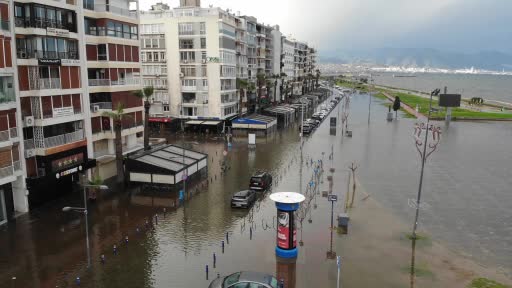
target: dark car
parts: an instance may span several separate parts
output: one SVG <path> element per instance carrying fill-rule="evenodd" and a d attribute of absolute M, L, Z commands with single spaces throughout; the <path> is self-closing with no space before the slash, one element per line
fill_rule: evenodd
<path fill-rule="evenodd" d="M 279 288 L 278 282 L 276 278 L 271 275 L 265 273 L 257 272 L 241 271 L 243 272 L 237 272 L 225 277 L 218 278 L 214 280 L 210 283 L 209 288 Z"/>
<path fill-rule="evenodd" d="M 253 190 L 265 190 L 269 189 L 272 184 L 272 177 L 269 173 L 265 172 L 259 172 L 257 173 L 251 177 L 250 181 L 249 188 Z"/>
<path fill-rule="evenodd" d="M 304 135 L 308 135 L 312 133 L 314 129 L 312 126 L 308 125 L 304 125 L 303 133 Z"/>
<path fill-rule="evenodd" d="M 232 196 L 231 203 L 231 207 L 245 208 L 249 208 L 256 200 L 256 195 L 255 191 L 251 190 L 244 190 L 242 191 L 237 192 Z"/>

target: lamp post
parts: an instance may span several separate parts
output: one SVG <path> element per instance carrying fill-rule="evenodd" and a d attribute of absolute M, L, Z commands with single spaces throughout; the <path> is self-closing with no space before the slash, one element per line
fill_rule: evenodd
<path fill-rule="evenodd" d="M 430 93 L 430 97 L 429 110 L 427 116 L 427 123 L 416 124 L 414 133 L 415 143 L 416 148 L 421 158 L 422 163 L 421 164 L 420 178 L 416 203 L 416 207 L 415 218 L 412 235 L 413 240 L 417 238 L 416 231 L 417 229 L 419 213 L 421 198 L 424 170 L 426 160 L 436 149 L 439 143 L 440 139 L 441 131 L 440 127 L 435 127 L 429 124 L 432 108 L 432 100 L 433 96 L 437 96 L 441 89 L 436 89 Z M 425 130 L 424 140 L 422 141 L 420 137 L 422 136 L 423 130 Z M 433 142 L 430 145 L 428 142 L 430 134 Z M 428 145 L 428 151 L 426 150 Z"/>
<path fill-rule="evenodd" d="M 97 185 L 85 184 L 87 185 L 83 185 L 83 191 L 84 207 L 71 207 L 67 206 L 62 208 L 62 212 L 67 212 L 71 211 L 76 212 L 83 213 L 85 218 L 86 240 L 87 262 L 87 268 L 90 268 L 91 264 L 90 251 L 89 234 L 88 229 L 88 219 L 87 198 L 86 196 L 87 192 L 87 188 L 97 188 L 101 190 L 108 190 L 109 188 L 108 186 L 104 185 Z"/>

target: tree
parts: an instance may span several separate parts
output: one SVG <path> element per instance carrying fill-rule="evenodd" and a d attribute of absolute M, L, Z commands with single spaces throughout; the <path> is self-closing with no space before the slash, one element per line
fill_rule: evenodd
<path fill-rule="evenodd" d="M 134 93 L 138 98 L 143 99 L 144 103 L 145 116 L 144 117 L 145 121 L 144 122 L 144 150 L 148 150 L 150 149 L 149 144 L 149 136 L 148 125 L 149 119 L 150 101 L 149 101 L 154 92 L 154 88 L 151 86 L 147 87 L 145 87 L 141 90 L 135 91 Z"/>
<path fill-rule="evenodd" d="M 249 84 L 247 80 L 239 78 L 237 78 L 237 86 L 240 91 L 239 108 L 239 112 L 240 118 L 242 115 L 243 96 L 245 91 L 248 88 Z"/>
<path fill-rule="evenodd" d="M 319 87 L 319 80 L 321 73 L 319 69 L 316 69 L 316 89 L 320 88 Z"/>
<path fill-rule="evenodd" d="M 273 82 L 274 88 L 273 92 L 274 98 L 274 102 L 278 101 L 277 100 L 277 89 L 278 79 L 280 79 L 280 75 L 278 74 L 273 74 L 272 77 L 274 80 L 274 84 Z"/>
<path fill-rule="evenodd" d="M 247 92 L 251 94 L 251 95 L 256 91 L 256 87 L 254 83 L 252 82 L 250 82 L 247 88 Z"/>
<path fill-rule="evenodd" d="M 105 111 L 102 115 L 106 117 L 112 118 L 113 124 L 114 124 L 115 138 L 114 140 L 115 144 L 116 167 L 117 169 L 117 182 L 121 184 L 124 180 L 123 153 L 122 155 L 122 134 L 121 136 L 122 128 L 122 123 L 123 119 L 131 118 L 131 116 L 124 114 L 124 105 L 121 103 L 119 103 L 114 111 Z"/>
<path fill-rule="evenodd" d="M 393 105 L 393 109 L 395 112 L 395 117 L 397 120 L 397 112 L 400 108 L 401 106 L 401 102 L 399 97 L 397 96 L 396 95 Z"/>
<path fill-rule="evenodd" d="M 266 78 L 265 74 L 261 73 L 259 73 L 256 75 L 257 81 L 258 90 L 257 95 L 257 104 L 260 104 L 262 95 L 263 93 L 263 86 L 264 86 L 266 82 Z"/>

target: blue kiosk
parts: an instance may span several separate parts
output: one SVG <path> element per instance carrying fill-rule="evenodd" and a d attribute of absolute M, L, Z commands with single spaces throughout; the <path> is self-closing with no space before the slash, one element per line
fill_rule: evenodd
<path fill-rule="evenodd" d="M 296 258 L 298 254 L 296 235 L 296 226 L 294 217 L 294 213 L 299 207 L 300 203 L 304 201 L 305 197 L 301 194 L 294 192 L 278 192 L 270 195 L 270 199 L 276 203 L 278 227 L 277 228 L 277 244 L 275 249 L 277 257 L 286 258 Z"/>

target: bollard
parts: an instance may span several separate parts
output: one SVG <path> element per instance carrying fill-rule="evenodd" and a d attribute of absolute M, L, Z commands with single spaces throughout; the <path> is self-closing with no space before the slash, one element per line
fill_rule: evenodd
<path fill-rule="evenodd" d="M 251 226 L 249 231 L 250 233 L 250 240 L 252 240 L 252 226 Z"/>
<path fill-rule="evenodd" d="M 208 278 L 209 270 L 208 265 L 206 265 L 206 280 L 208 280 Z"/>
<path fill-rule="evenodd" d="M 117 246 L 115 245 L 113 245 L 113 254 L 116 255 L 117 255 Z"/>
<path fill-rule="evenodd" d="M 77 286 L 81 286 L 80 285 L 81 282 L 80 277 L 76 277 L 75 282 L 77 285 Z"/>
<path fill-rule="evenodd" d="M 216 268 L 216 255 L 217 254 L 213 253 L 213 268 Z"/>
<path fill-rule="evenodd" d="M 155 214 L 154 218 L 155 220 L 155 225 L 158 225 L 158 214 Z"/>
<path fill-rule="evenodd" d="M 225 247 L 224 241 L 221 241 L 222 251 L 222 253 L 224 253 Z"/>
<path fill-rule="evenodd" d="M 229 232 L 226 232 L 226 243 L 229 244 Z"/>
<path fill-rule="evenodd" d="M 128 236 L 125 236 L 125 240 L 124 238 L 125 242 L 125 244 L 128 244 L 129 240 Z"/>
<path fill-rule="evenodd" d="M 105 264 L 106 258 L 105 260 L 105 256 L 103 253 L 100 257 L 100 262 L 103 264 Z"/>

